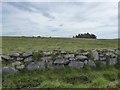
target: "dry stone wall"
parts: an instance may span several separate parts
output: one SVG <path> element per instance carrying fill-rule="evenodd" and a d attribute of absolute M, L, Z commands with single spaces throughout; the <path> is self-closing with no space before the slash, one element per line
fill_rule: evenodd
<path fill-rule="evenodd" d="M 24 70 L 37 70 L 35 69 L 44 70 L 50 70 L 48 69 L 57 70 L 62 70 L 67 67 L 80 69 L 81 68 L 87 68 L 85 67 L 95 68 L 107 66 L 113 66 L 117 65 L 120 61 L 119 54 L 120 56 L 120 50 L 87 50 L 89 51 L 82 50 L 78 50 L 70 52 L 63 51 L 57 50 L 55 50 L 50 52 L 40 51 L 30 52 L 18 53 L 14 53 L 10 55 L 1 55 L 3 66 L 1 70 L 0 71 L 4 73 L 13 72 L 18 72 Z"/>

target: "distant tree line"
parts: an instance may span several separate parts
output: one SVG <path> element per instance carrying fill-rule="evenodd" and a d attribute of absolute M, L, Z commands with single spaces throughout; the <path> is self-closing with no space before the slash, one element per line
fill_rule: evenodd
<path fill-rule="evenodd" d="M 85 34 L 79 34 L 75 36 L 72 37 L 74 38 L 89 38 L 96 39 L 98 37 L 96 35 L 87 33 L 83 33 Z"/>

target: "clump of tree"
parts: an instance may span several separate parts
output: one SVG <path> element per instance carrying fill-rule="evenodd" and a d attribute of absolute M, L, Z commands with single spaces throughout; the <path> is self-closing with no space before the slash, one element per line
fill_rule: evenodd
<path fill-rule="evenodd" d="M 72 37 L 74 38 L 87 38 L 96 39 L 98 37 L 96 35 L 87 33 L 83 33 L 85 34 L 79 34 L 75 36 Z"/>

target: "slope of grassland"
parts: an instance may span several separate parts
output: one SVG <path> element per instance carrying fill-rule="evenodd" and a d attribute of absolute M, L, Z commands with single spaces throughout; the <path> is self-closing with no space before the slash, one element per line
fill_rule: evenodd
<path fill-rule="evenodd" d="M 12 53 L 13 52 L 20 52 L 29 51 L 40 50 L 47 51 L 57 49 L 59 49 L 67 51 L 82 49 L 88 50 L 91 49 L 114 49 L 118 48 L 118 40 L 116 39 L 86 39 L 70 38 L 41 38 L 25 37 L 2 37 L 2 49 L 3 53 L 8 54 Z"/>

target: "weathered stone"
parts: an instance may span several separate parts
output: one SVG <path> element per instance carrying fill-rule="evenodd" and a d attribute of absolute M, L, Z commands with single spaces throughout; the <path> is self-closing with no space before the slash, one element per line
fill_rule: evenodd
<path fill-rule="evenodd" d="M 90 52 L 83 52 L 82 55 L 87 56 L 89 53 Z"/>
<path fill-rule="evenodd" d="M 84 64 L 87 65 L 88 63 L 87 59 L 86 61 L 85 59 Z"/>
<path fill-rule="evenodd" d="M 84 63 L 79 61 L 80 62 L 75 61 L 71 61 L 68 65 L 69 67 L 78 68 L 83 68 L 84 67 Z"/>
<path fill-rule="evenodd" d="M 106 55 L 111 57 L 115 57 L 116 55 L 112 52 L 107 52 Z"/>
<path fill-rule="evenodd" d="M 104 55 L 103 54 L 99 54 L 99 57 L 104 57 Z"/>
<path fill-rule="evenodd" d="M 24 62 L 29 62 L 33 61 L 33 60 L 32 56 L 26 58 L 25 57 Z"/>
<path fill-rule="evenodd" d="M 106 61 L 106 57 L 99 57 L 99 60 L 102 61 Z"/>
<path fill-rule="evenodd" d="M 111 66 L 115 65 L 117 63 L 117 59 L 115 58 L 110 58 L 108 64 Z"/>
<path fill-rule="evenodd" d="M 45 63 L 43 61 L 39 61 L 37 62 L 33 62 L 29 64 L 26 68 L 29 70 L 33 70 L 38 69 L 40 70 L 45 69 Z"/>
<path fill-rule="evenodd" d="M 44 57 L 45 56 L 49 56 L 52 55 L 52 52 L 43 52 Z"/>
<path fill-rule="evenodd" d="M 92 55 L 94 60 L 99 60 L 99 55 L 97 50 L 92 50 Z"/>
<path fill-rule="evenodd" d="M 63 58 L 74 58 L 76 56 L 73 54 L 67 54 L 63 56 L 65 57 Z"/>
<path fill-rule="evenodd" d="M 15 68 L 3 67 L 1 71 L 3 72 L 1 73 L 15 73 L 19 70 L 17 70 Z"/>
<path fill-rule="evenodd" d="M 57 64 L 61 65 L 59 64 L 65 64 L 65 65 L 69 63 L 69 60 L 62 59 L 58 59 L 56 60 L 52 63 Z"/>
<path fill-rule="evenodd" d="M 13 67 L 18 66 L 22 64 L 20 61 L 16 61 L 12 63 L 12 65 Z"/>
<path fill-rule="evenodd" d="M 88 57 L 86 56 L 81 55 L 77 55 L 76 58 L 76 60 L 88 60 Z"/>
<path fill-rule="evenodd" d="M 88 65 L 92 67 L 96 67 L 96 65 L 94 61 L 90 60 L 88 61 Z"/>
<path fill-rule="evenodd" d="M 9 56 L 13 57 L 19 57 L 21 55 L 18 53 L 14 53 Z"/>
<path fill-rule="evenodd" d="M 14 67 L 19 70 L 21 70 L 25 68 L 25 66 L 24 65 L 21 65 Z"/>
<path fill-rule="evenodd" d="M 31 52 L 25 52 L 24 54 L 23 52 L 23 57 L 28 57 L 33 55 L 33 53 Z"/>
<path fill-rule="evenodd" d="M 120 50 L 115 50 L 114 53 L 118 55 L 120 55 Z"/>
<path fill-rule="evenodd" d="M 67 54 L 67 52 L 63 51 L 59 52 L 62 54 Z"/>
<path fill-rule="evenodd" d="M 3 55 L 0 57 L 4 60 L 7 60 L 8 61 L 13 59 L 9 56 L 7 55 Z"/>
<path fill-rule="evenodd" d="M 23 61 L 23 58 L 18 57 L 16 60 L 19 61 Z"/>
<path fill-rule="evenodd" d="M 69 58 L 70 61 L 75 61 L 77 59 L 73 58 Z"/>

